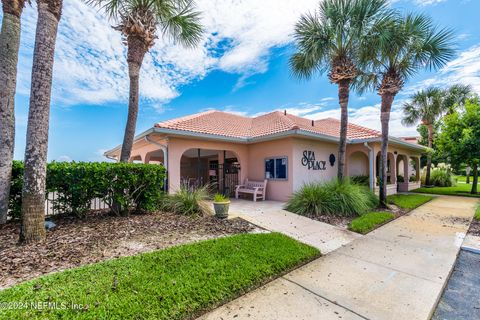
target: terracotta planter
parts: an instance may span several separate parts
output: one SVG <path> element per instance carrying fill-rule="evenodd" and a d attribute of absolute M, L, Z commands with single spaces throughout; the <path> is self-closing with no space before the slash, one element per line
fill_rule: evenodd
<path fill-rule="evenodd" d="M 229 207 L 230 201 L 225 201 L 227 202 L 215 202 L 213 203 L 214 207 L 215 215 L 217 218 L 227 218 L 228 216 Z"/>

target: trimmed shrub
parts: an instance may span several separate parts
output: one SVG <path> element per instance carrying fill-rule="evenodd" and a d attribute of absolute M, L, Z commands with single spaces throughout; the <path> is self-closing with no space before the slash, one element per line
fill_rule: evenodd
<path fill-rule="evenodd" d="M 23 178 L 24 167 L 23 162 L 14 160 L 12 164 L 12 172 L 10 193 L 9 200 L 9 216 L 13 219 L 19 219 L 21 215 L 21 207 L 22 203 L 21 198 L 22 194 Z"/>
<path fill-rule="evenodd" d="M 430 185 L 441 187 L 449 187 L 457 185 L 454 178 L 453 170 L 452 172 L 450 165 L 445 164 L 440 162 L 437 166 L 432 165 L 430 176 Z M 423 185 L 425 185 L 426 173 L 426 166 L 422 171 L 422 175 L 421 180 Z"/>
<path fill-rule="evenodd" d="M 335 179 L 329 182 L 321 184 L 317 183 L 312 183 L 304 185 L 301 189 L 294 193 L 287 203 L 285 209 L 298 214 L 312 217 L 322 215 L 358 216 L 368 212 L 378 205 L 378 199 L 374 193 L 368 188 L 351 182 L 347 180 L 341 181 Z"/>
<path fill-rule="evenodd" d="M 166 195 L 161 203 L 161 210 L 189 216 L 206 215 L 213 214 L 207 202 L 205 201 L 209 199 L 209 186 L 206 186 L 194 188 L 189 188 L 183 185 L 182 185 L 180 189 L 175 193 L 171 195 Z"/>
<path fill-rule="evenodd" d="M 157 165 L 122 163 L 91 162 L 52 162 L 47 165 L 47 178 L 46 183 L 47 193 L 54 192 L 56 196 L 52 201 L 52 206 L 56 212 L 80 216 L 84 216 L 90 209 L 92 201 L 97 197 L 105 202 L 115 214 L 127 214 L 132 210 L 143 210 L 152 211 L 158 209 L 163 194 L 162 190 L 165 177 L 165 167 Z M 19 161 L 14 161 L 12 171 L 12 187 L 10 195 L 9 213 L 12 218 L 19 218 L 21 209 L 21 196 L 23 180 L 23 163 Z"/>

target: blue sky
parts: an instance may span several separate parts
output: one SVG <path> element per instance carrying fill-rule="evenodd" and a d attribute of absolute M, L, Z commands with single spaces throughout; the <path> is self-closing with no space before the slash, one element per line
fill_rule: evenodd
<path fill-rule="evenodd" d="M 144 61 L 141 80 L 141 98 L 137 132 L 148 129 L 156 122 L 209 109 L 217 109 L 249 115 L 285 109 L 292 113 L 310 118 L 339 117 L 336 86 L 330 84 L 325 75 L 319 75 L 308 81 L 299 81 L 291 77 L 287 62 L 294 49 L 292 42 L 292 28 L 301 13 L 315 10 L 319 0 L 197 0 L 206 32 L 199 49 L 187 50 L 165 39 L 159 39 Z M 113 23 L 96 10 L 86 7 L 81 0 L 64 0 L 64 11 L 59 31 L 56 55 L 50 124 L 49 160 L 99 161 L 103 159 L 102 152 L 119 144 L 122 140 L 127 111 L 128 81 L 124 47 L 119 34 L 110 27 Z M 444 68 L 435 72 L 421 72 L 407 83 L 403 92 L 399 94 L 391 116 L 391 134 L 405 136 L 415 134 L 415 128 L 406 128 L 401 125 L 400 105 L 416 90 L 431 85 L 443 86 L 458 82 L 470 84 L 480 93 L 480 26 L 476 23 L 480 5 L 480 0 L 395 0 L 392 5 L 404 12 L 423 12 L 429 14 L 438 25 L 453 28 L 456 35 L 457 57 Z M 15 159 L 23 159 L 28 109 L 30 80 L 36 13 L 34 8 L 27 7 L 22 19 L 23 26 L 16 101 L 16 138 Z M 360 97 L 353 94 L 350 101 L 350 121 L 379 130 L 379 97 L 373 92 Z"/>

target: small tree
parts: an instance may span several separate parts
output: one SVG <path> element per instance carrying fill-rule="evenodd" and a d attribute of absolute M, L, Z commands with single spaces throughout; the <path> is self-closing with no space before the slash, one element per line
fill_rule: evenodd
<path fill-rule="evenodd" d="M 439 151 L 444 153 L 449 159 L 453 166 L 457 166 L 463 162 L 473 168 L 473 182 L 471 190 L 471 194 L 477 194 L 478 174 L 478 167 L 480 163 L 480 106 L 477 99 L 466 101 L 464 110 L 458 110 L 446 116 L 443 121 L 441 128 L 441 132 L 437 140 L 437 144 Z"/>

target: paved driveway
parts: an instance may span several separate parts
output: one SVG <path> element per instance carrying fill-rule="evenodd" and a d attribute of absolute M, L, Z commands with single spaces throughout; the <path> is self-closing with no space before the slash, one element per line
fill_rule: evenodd
<path fill-rule="evenodd" d="M 304 266 L 205 315 L 202 319 L 372 319 L 429 319 L 451 271 L 473 215 L 477 200 L 469 198 L 441 196 L 398 219 Z"/>
<path fill-rule="evenodd" d="M 235 216 L 239 216 L 248 221 L 265 229 L 272 231 L 280 232 L 309 245 L 318 248 L 324 254 L 328 253 L 361 237 L 359 234 L 305 217 L 283 210 L 284 203 L 276 201 L 260 201 L 256 202 L 245 200 L 232 200 L 230 207 L 230 215 Z"/>

